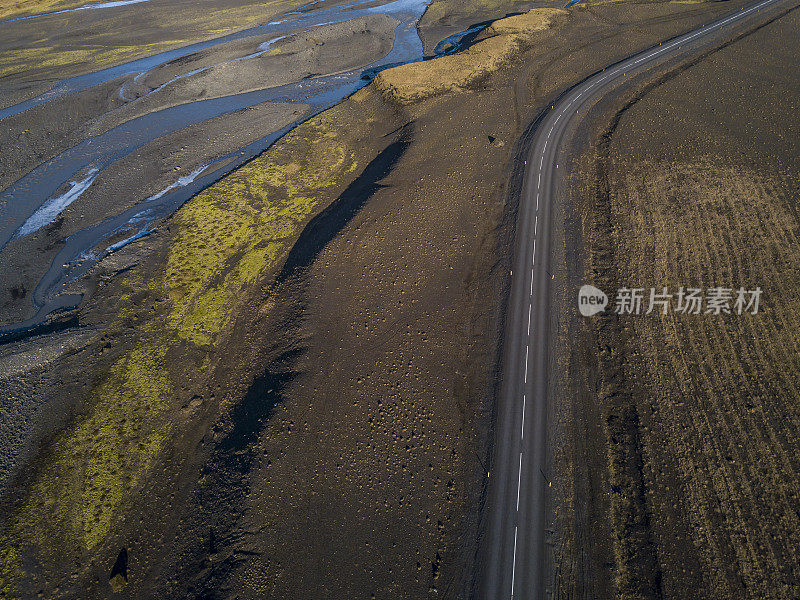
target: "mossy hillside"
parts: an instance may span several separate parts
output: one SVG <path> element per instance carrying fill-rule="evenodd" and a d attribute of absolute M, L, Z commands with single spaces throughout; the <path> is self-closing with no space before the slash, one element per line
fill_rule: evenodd
<path fill-rule="evenodd" d="M 123 308 L 108 332 L 135 325 L 137 333 L 132 347 L 113 363 L 91 394 L 90 411 L 71 424 L 44 453 L 28 495 L 18 509 L 13 522 L 0 539 L 0 591 L 9 596 L 22 576 L 21 556 L 33 549 L 38 558 L 57 570 L 102 545 L 130 494 L 145 478 L 168 439 L 177 433 L 172 409 L 176 401 L 176 381 L 185 382 L 186 361 L 170 361 L 170 352 L 198 353 L 197 346 L 218 346 L 224 326 L 230 322 L 238 302 L 260 275 L 276 268 L 321 202 L 332 200 L 367 160 L 358 156 L 358 145 L 353 136 L 352 115 L 343 116 L 339 106 L 305 123 L 268 151 L 189 201 L 176 215 L 173 222 L 176 231 L 169 244 L 165 267 L 154 275 L 144 275 L 141 267 L 131 271 L 121 283 L 129 291 L 117 300 Z M 210 371 L 209 362 L 198 361 L 201 370 Z"/>
<path fill-rule="evenodd" d="M 14 516 L 13 523 L 0 539 L 0 593 L 10 597 L 15 582 L 22 574 L 19 567 L 20 556 L 33 547 L 45 563 L 67 564 L 67 558 L 95 548 L 109 531 L 113 517 L 129 491 L 140 484 L 173 426 L 162 418 L 173 398 L 174 388 L 168 368 L 166 336 L 163 317 L 144 320 L 138 316 L 133 299 L 142 295 L 140 279 L 134 272 L 127 283 L 131 291 L 119 299 L 123 307 L 116 322 L 109 327 L 109 331 L 122 327 L 128 321 L 136 322 L 138 332 L 132 349 L 113 362 L 89 399 L 91 410 L 58 436 L 45 453 L 25 501 Z"/>
<path fill-rule="evenodd" d="M 354 150 L 338 142 L 331 123 L 318 118 L 308 122 L 304 128 L 292 134 L 267 158 L 255 160 L 201 194 L 175 217 L 180 230 L 168 256 L 165 282 L 174 306 L 169 316 L 171 325 L 182 338 L 201 345 L 210 344 L 231 316 L 230 307 L 245 286 L 253 282 L 264 269 L 274 264 L 288 248 L 302 225 L 317 208 L 321 192 L 332 187 L 354 172 L 358 164 Z"/>
<path fill-rule="evenodd" d="M 135 487 L 145 472 L 167 433 L 161 426 L 160 416 L 168 404 L 174 390 L 165 365 L 166 347 L 160 339 L 158 327 L 150 324 L 140 336 L 136 347 L 112 365 L 107 377 L 94 393 L 95 405 L 92 411 L 74 427 L 69 436 L 62 436 L 52 447 L 48 468 L 44 469 L 32 488 L 30 499 L 23 513 L 23 520 L 38 525 L 33 531 L 38 547 L 47 547 L 50 540 L 59 538 L 59 530 L 68 529 L 89 550 L 95 547 L 109 529 L 112 516 L 122 500 L 126 489 Z M 57 531 L 48 531 L 54 524 Z M 77 502 L 63 502 L 66 498 Z"/>
<path fill-rule="evenodd" d="M 47 452 L 45 463 L 32 485 L 28 498 L 15 518 L 11 532 L 0 541 L 0 591 L 9 594 L 19 574 L 20 551 L 30 546 L 37 548 L 48 562 L 62 560 L 67 549 L 92 550 L 109 530 L 113 514 L 123 500 L 127 490 L 136 486 L 147 471 L 167 432 L 159 418 L 171 396 L 172 386 L 165 367 L 163 347 L 141 343 L 134 351 L 113 364 L 105 380 L 93 393 L 94 409 L 70 429 L 69 433 L 60 436 Z"/>

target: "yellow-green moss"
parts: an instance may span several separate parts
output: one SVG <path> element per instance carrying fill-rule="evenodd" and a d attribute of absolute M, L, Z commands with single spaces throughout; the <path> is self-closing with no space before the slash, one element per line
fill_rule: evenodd
<path fill-rule="evenodd" d="M 22 506 L 10 535 L 0 539 L 0 592 L 9 596 L 19 575 L 18 566 L 19 555 L 11 542 L 31 544 L 55 560 L 64 549 L 79 546 L 78 551 L 92 550 L 109 531 L 114 513 L 123 501 L 127 491 L 141 482 L 171 427 L 160 418 L 172 397 L 172 387 L 164 360 L 167 348 L 151 333 L 155 328 L 147 326 L 135 348 L 112 365 L 103 381 L 92 393 L 93 410 L 87 415 L 79 419 L 60 435 L 48 451 L 44 464 L 30 489 L 27 502 Z"/>
<path fill-rule="evenodd" d="M 64 2 L 61 0 L 0 0 L 0 19 L 4 20 L 21 14 L 28 14 L 45 12 L 75 7 L 85 3 L 83 0 L 72 0 L 68 2 Z"/>
<path fill-rule="evenodd" d="M 108 532 L 114 511 L 118 508 L 127 490 L 137 485 L 160 446 L 166 432 L 159 418 L 173 394 L 164 359 L 167 348 L 145 333 L 132 351 L 113 364 L 106 377 L 93 394 L 93 410 L 60 436 L 51 449 L 49 459 L 31 489 L 30 498 L 21 515 L 21 520 L 30 526 L 36 545 L 44 549 L 68 533 L 71 538 L 80 540 L 84 549 L 92 549 Z"/>
<path fill-rule="evenodd" d="M 189 41 L 176 39 L 156 43 L 110 47 L 95 45 L 85 48 L 70 50 L 61 50 L 51 46 L 38 46 L 17 50 L 3 52 L 0 56 L 0 76 L 4 76 L 27 71 L 34 67 L 40 69 L 85 66 L 95 70 L 109 65 L 122 63 L 144 55 L 154 54 L 172 47 L 184 45 Z"/>
<path fill-rule="evenodd" d="M 162 21 L 159 25 L 161 29 L 160 37 L 168 37 L 172 31 L 179 30 L 184 37 L 180 39 L 164 39 L 150 43 L 125 44 L 126 38 L 121 36 L 116 25 L 95 32 L 89 37 L 72 46 L 74 39 L 69 47 L 53 46 L 51 40 L 45 38 L 39 39 L 27 48 L 6 51 L 0 54 L 0 76 L 15 74 L 25 74 L 43 69 L 57 68 L 66 75 L 83 70 L 95 71 L 99 69 L 207 39 L 212 39 L 239 29 L 245 28 L 279 13 L 302 4 L 301 0 L 270 0 L 270 1 L 199 11 L 180 11 L 173 16 L 174 22 Z M 25 0 L 8 2 L 0 0 L 0 20 L 15 14 L 32 14 L 57 9 L 70 8 L 87 3 L 82 0 L 64 2 L 49 0 Z"/>
<path fill-rule="evenodd" d="M 356 168 L 355 154 L 336 140 L 317 120 L 307 123 L 303 131 L 289 136 L 278 151 L 258 158 L 193 199 L 176 217 L 179 230 L 167 260 L 166 285 L 174 305 L 169 317 L 171 324 L 182 338 L 202 345 L 210 344 L 229 319 L 233 305 L 244 287 L 250 283 L 266 268 L 273 265 L 317 205 L 320 192 L 336 183 Z M 304 148 L 308 134 L 314 141 L 310 147 Z"/>
<path fill-rule="evenodd" d="M 0 597 L 5 598 L 12 598 L 14 595 L 16 584 L 20 577 L 20 569 L 19 565 L 20 557 L 16 549 L 11 544 L 11 540 L 4 538 L 0 540 Z"/>

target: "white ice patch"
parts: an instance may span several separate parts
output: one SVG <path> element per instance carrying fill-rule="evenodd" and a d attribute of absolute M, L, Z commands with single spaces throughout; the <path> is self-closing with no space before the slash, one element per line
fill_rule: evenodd
<path fill-rule="evenodd" d="M 175 82 L 192 76 L 200 73 L 207 70 L 210 67 L 202 67 L 177 76 L 162 84 L 148 93 L 148 95 L 156 93 L 160 91 Z"/>
<path fill-rule="evenodd" d="M 148 92 L 147 95 L 155 94 L 174 83 L 181 80 L 188 78 L 206 71 L 213 67 L 202 67 L 179 75 L 169 80 Z M 226 62 L 235 62 L 259 57 L 269 51 L 276 42 L 290 36 L 284 35 L 272 39 L 259 45 L 258 51 L 251 54 L 228 61 Z M 126 96 L 128 81 L 120 89 L 119 94 L 120 98 L 128 103 L 136 98 L 129 98 Z M 133 79 L 133 84 L 138 84 L 140 80 L 147 72 L 142 72 Z M 220 63 L 213 66 L 219 66 L 226 63 Z"/>
<path fill-rule="evenodd" d="M 46 12 L 9 19 L 1 22 L 6 23 L 32 19 L 45 16 L 50 16 L 86 10 L 91 10 L 111 8 L 146 2 L 149 0 L 114 0 L 112 1 L 88 4 L 73 8 L 56 11 Z"/>
<path fill-rule="evenodd" d="M 127 238 L 109 246 L 106 249 L 106 253 L 110 254 L 119 250 L 120 249 L 137 240 L 148 235 L 154 231 L 153 229 L 145 229 Z"/>
<path fill-rule="evenodd" d="M 207 164 L 198 168 L 189 174 L 180 178 L 156 194 L 147 198 L 148 201 L 157 200 L 176 188 L 183 187 L 191 183 L 211 165 Z"/>
<path fill-rule="evenodd" d="M 116 0 L 112 1 L 88 4 L 78 7 L 72 10 L 89 10 L 111 8 L 145 2 L 149 0 Z"/>
<path fill-rule="evenodd" d="M 49 199 L 27 219 L 14 235 L 16 239 L 30 234 L 53 221 L 60 213 L 81 196 L 83 192 L 91 186 L 99 171 L 97 168 L 92 168 L 83 180 L 70 182 L 70 189 L 63 194 Z"/>

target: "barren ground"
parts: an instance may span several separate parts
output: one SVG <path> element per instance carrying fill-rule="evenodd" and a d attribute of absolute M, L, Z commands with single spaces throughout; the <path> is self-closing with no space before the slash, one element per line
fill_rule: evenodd
<path fill-rule="evenodd" d="M 576 502 L 559 526 L 576 534 L 575 559 L 562 576 L 561 587 L 593 595 L 645 598 L 794 598 L 800 590 L 796 553 L 798 543 L 797 362 L 798 317 L 798 151 L 796 54 L 785 49 L 797 39 L 798 16 L 796 10 L 661 81 L 622 98 L 626 105 L 606 107 L 590 137 L 590 150 L 582 157 L 582 180 L 575 182 L 571 243 L 586 247 L 574 267 L 584 280 L 612 292 L 620 286 L 641 287 L 718 286 L 764 290 L 758 315 L 653 315 L 574 322 L 569 326 L 578 340 L 569 364 L 573 399 L 561 415 L 579 431 L 560 460 L 571 464 Z M 584 537 L 571 520 L 592 528 L 595 538 Z M 605 561 L 607 577 L 597 577 Z"/>

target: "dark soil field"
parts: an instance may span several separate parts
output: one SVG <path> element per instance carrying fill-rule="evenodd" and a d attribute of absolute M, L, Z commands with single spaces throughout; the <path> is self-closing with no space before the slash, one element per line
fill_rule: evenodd
<path fill-rule="evenodd" d="M 638 89 L 601 108 L 580 163 L 583 176 L 573 187 L 570 240 L 585 251 L 571 264 L 583 282 L 597 285 L 611 295 L 619 287 L 668 288 L 717 286 L 763 290 L 758 314 L 605 316 L 592 321 L 573 316 L 568 328 L 580 341 L 567 362 L 572 400 L 560 416 L 577 431 L 561 460 L 572 472 L 575 506 L 558 523 L 574 545 L 560 580 L 560 590 L 584 597 L 658 598 L 796 598 L 800 594 L 798 480 L 798 300 L 798 201 L 800 197 L 797 54 L 788 48 L 797 44 L 800 15 L 793 11 Z"/>

